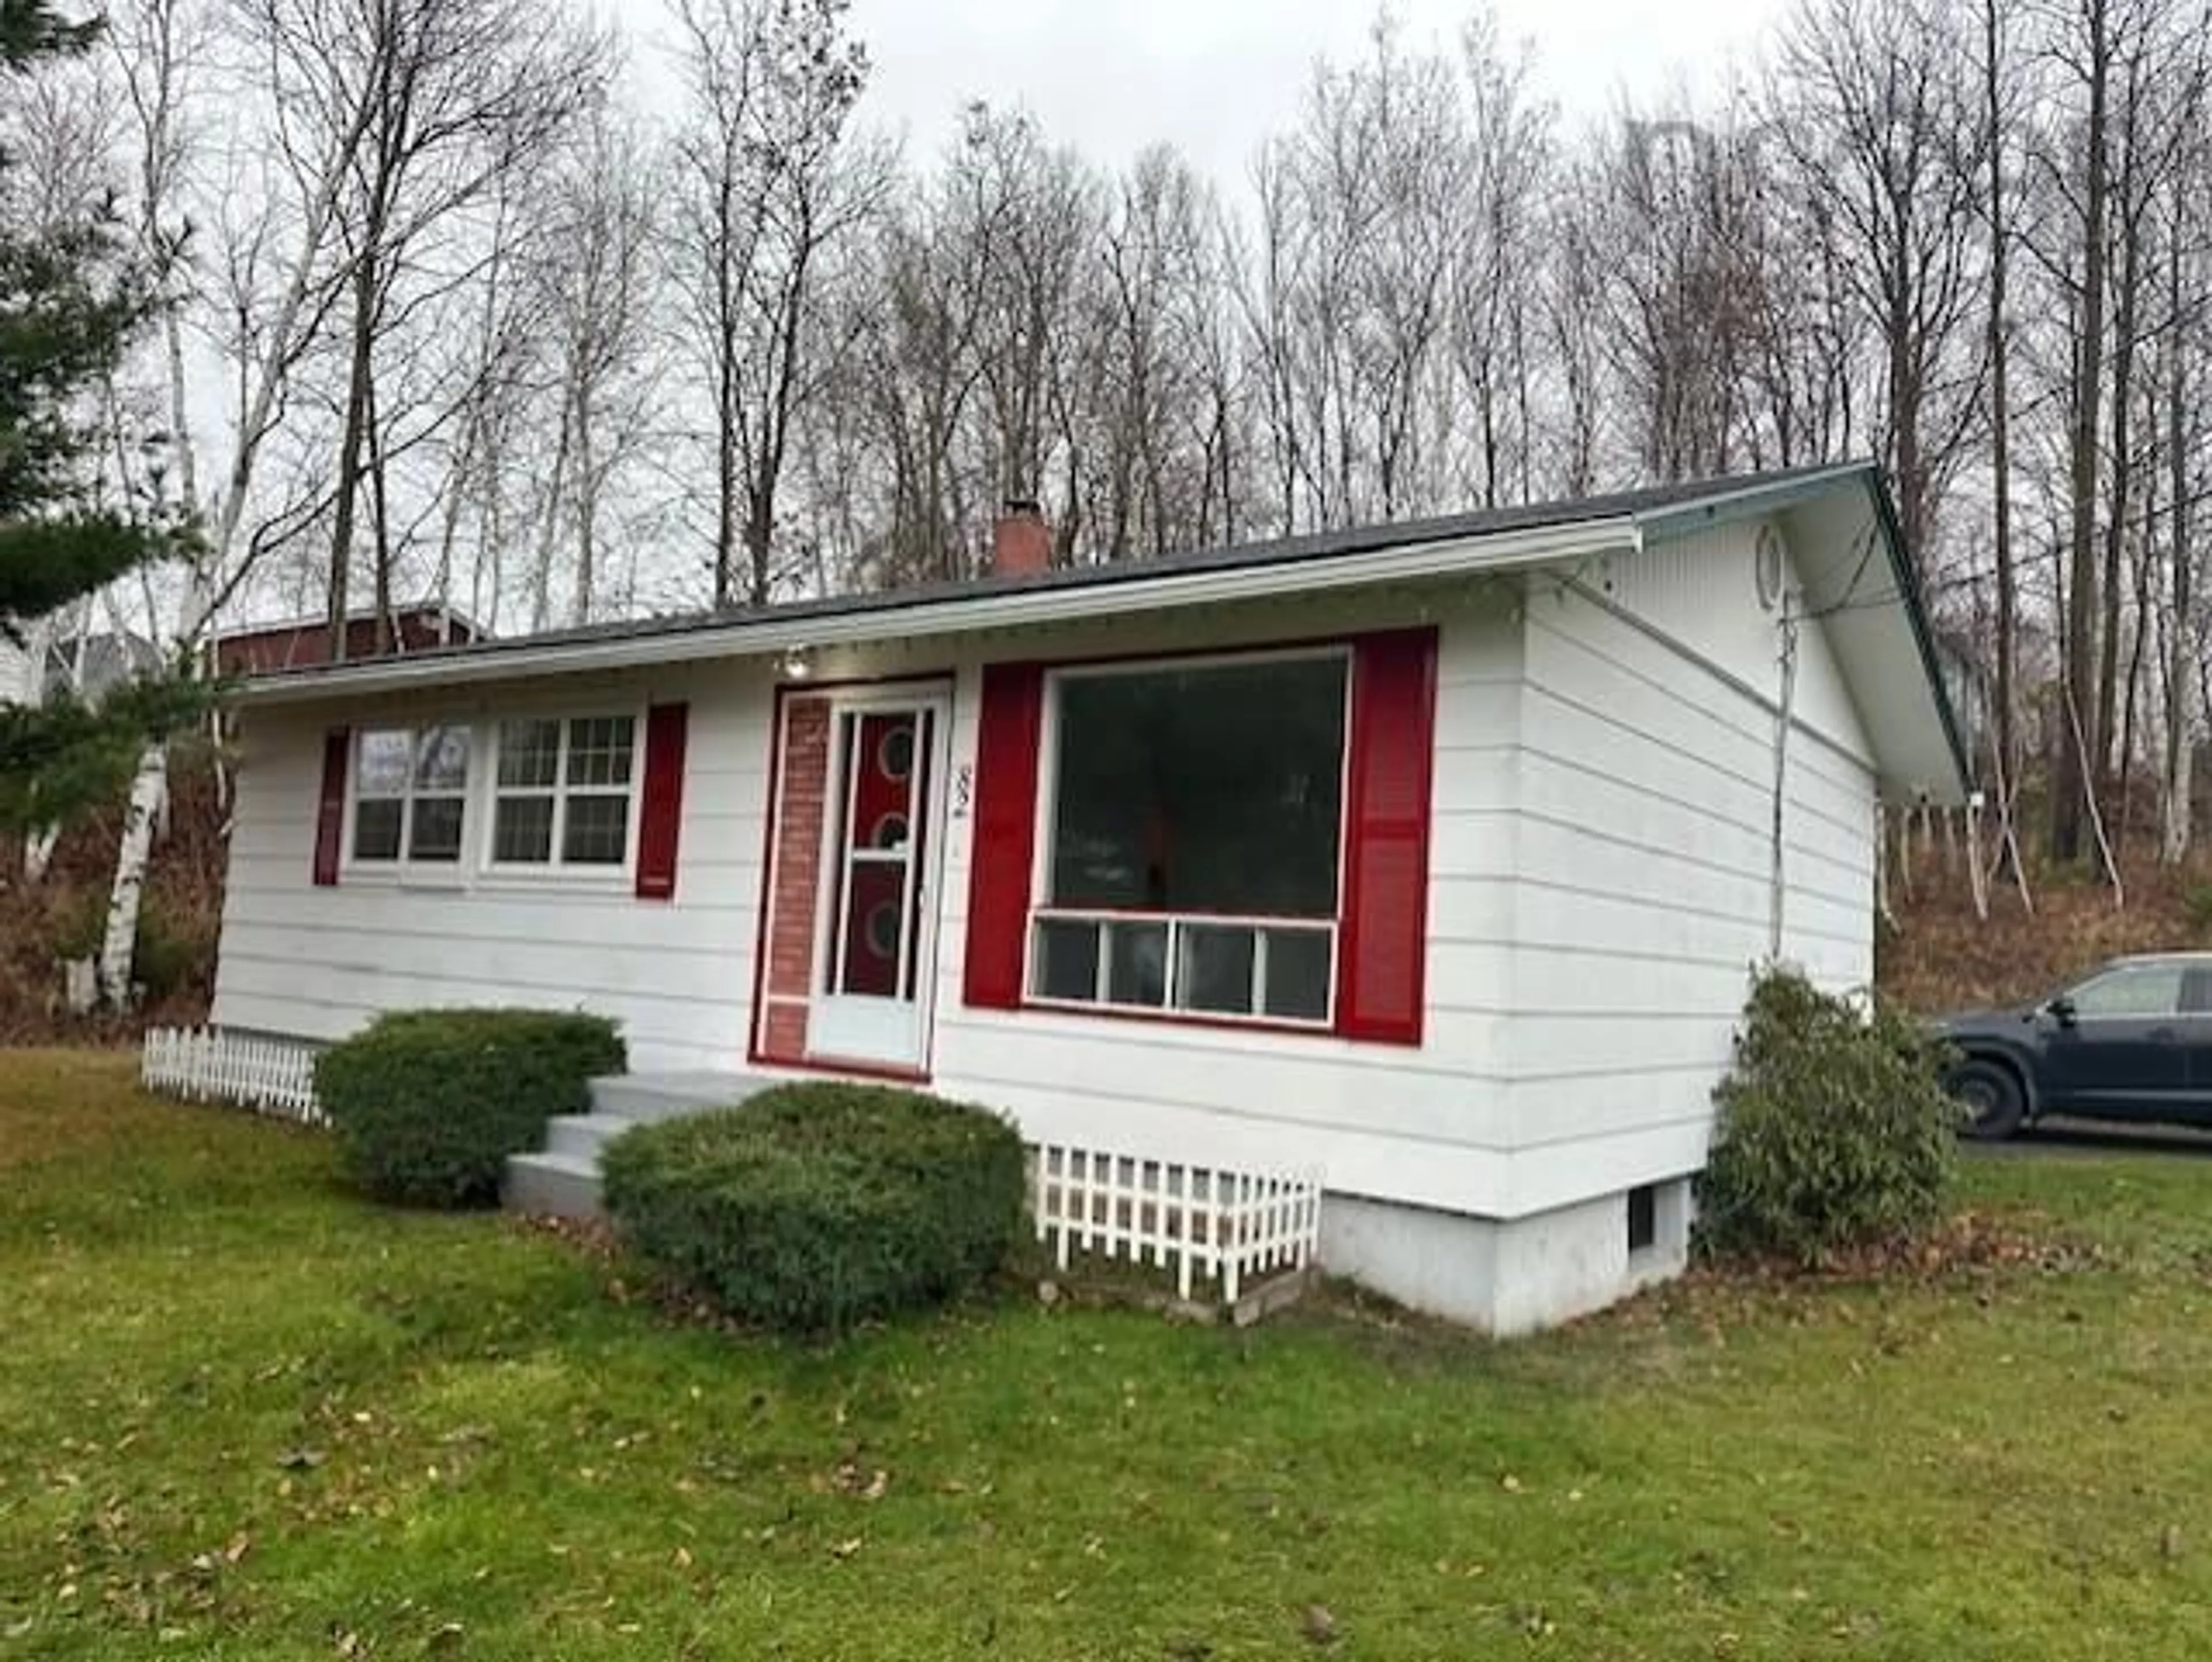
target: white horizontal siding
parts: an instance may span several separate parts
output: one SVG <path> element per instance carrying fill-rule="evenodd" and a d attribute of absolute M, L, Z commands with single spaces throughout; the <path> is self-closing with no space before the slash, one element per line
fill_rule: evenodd
<path fill-rule="evenodd" d="M 1870 984 L 1874 971 L 1875 788 L 1872 775 L 1808 744 L 1794 749 L 1788 761 L 1784 848 L 1786 895 L 1781 956 L 1803 968 L 1817 985 L 1844 991 Z"/>
<path fill-rule="evenodd" d="M 1747 519 L 1722 525 L 1697 534 L 1654 541 L 1640 553 L 1613 561 L 1603 587 L 1608 597 L 1672 640 L 1765 694 L 1778 690 L 1781 653 L 1775 615 L 1758 604 L 1754 566 L 1756 544 L 1763 525 L 1786 538 L 1782 521 Z M 1858 711 L 1825 635 L 1809 628 L 1802 633 L 1793 706 L 1799 722 L 1864 760 L 1869 754 Z M 1790 607 L 1801 610 L 1803 606 L 1794 552 L 1786 579 Z"/>
<path fill-rule="evenodd" d="M 1514 1156 L 1510 1186 L 1516 1206 L 1566 1204 L 1609 1184 L 1656 1180 L 1701 1164 L 1713 1086 L 1725 1071 L 1751 972 L 1770 950 L 1776 701 L 1781 688 L 1778 619 L 1759 606 L 1751 572 L 1752 525 L 1669 542 L 1620 562 L 1594 592 L 1532 584 L 1519 767 L 1521 827 L 1513 883 L 1513 998 L 1508 1058 Z M 1871 975 L 1872 783 L 1862 731 L 1817 620 L 1802 623 L 1785 796 L 1783 955 L 1832 986 L 1863 982 Z"/>
<path fill-rule="evenodd" d="M 214 1008 L 219 1024 L 343 1038 L 384 1010 L 413 1006 L 507 1004 L 587 1009 L 619 1020 L 637 1069 L 735 1068 L 745 1056 L 764 824 L 770 682 L 762 671 L 711 665 L 679 674 L 596 676 L 441 704 L 428 696 L 345 711 L 337 719 L 356 727 L 436 718 L 489 721 L 534 710 L 627 710 L 678 697 L 690 703 L 677 896 L 669 903 L 636 901 L 628 880 L 457 873 L 453 880 L 395 881 L 386 875 L 346 872 L 336 888 L 315 888 L 311 879 L 325 713 L 252 713 L 245 725 Z M 472 844 L 483 829 L 483 797 L 472 799 L 468 835 Z"/>
<path fill-rule="evenodd" d="M 1426 619 L 1440 625 L 1425 1038 L 1418 1048 L 1351 1043 L 1323 1034 L 1285 1034 L 1076 1014 L 969 1010 L 960 1001 L 973 821 L 954 821 L 946 841 L 933 1072 L 938 1089 L 1012 1111 L 1030 1135 L 1169 1148 L 1190 1157 L 1321 1165 L 1332 1188 L 1468 1211 L 1494 1211 L 1508 1199 L 1503 1060 L 1509 1029 L 1520 631 L 1500 598 L 1464 594 L 1447 603 L 1377 597 L 1358 605 L 1280 607 L 1222 638 L 1308 639 Z M 951 749 L 954 770 L 974 764 L 981 658 L 960 665 Z M 1170 637 L 1137 627 L 1061 637 L 1054 655 L 1168 650 Z M 994 657 L 1032 656 L 1031 641 L 993 642 Z"/>

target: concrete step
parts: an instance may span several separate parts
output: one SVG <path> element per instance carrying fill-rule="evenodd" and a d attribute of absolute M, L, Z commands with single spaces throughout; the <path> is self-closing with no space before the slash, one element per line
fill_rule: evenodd
<path fill-rule="evenodd" d="M 556 1116 L 549 1122 L 545 1152 L 575 1156 L 595 1162 L 604 1144 L 634 1127 L 639 1121 L 627 1116 L 602 1113 Z"/>
<path fill-rule="evenodd" d="M 605 1077 L 591 1081 L 591 1101 L 594 1113 L 617 1116 L 635 1120 L 668 1119 L 738 1103 L 779 1082 L 764 1077 L 744 1073 L 702 1071 L 690 1073 L 634 1074 Z"/>
<path fill-rule="evenodd" d="M 602 1216 L 601 1183 L 595 1156 L 548 1152 L 514 1156 L 508 1159 L 502 1199 L 506 1210 L 528 1216 L 548 1216 L 589 1219 Z"/>

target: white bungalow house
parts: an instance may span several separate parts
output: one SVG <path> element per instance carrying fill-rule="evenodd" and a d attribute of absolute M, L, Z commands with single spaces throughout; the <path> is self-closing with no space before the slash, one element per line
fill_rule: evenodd
<path fill-rule="evenodd" d="M 912 1081 L 1010 1113 L 1032 1140 L 1322 1174 L 1322 1260 L 1412 1305 L 1507 1332 L 1589 1310 L 1683 1263 L 1691 1194 L 1751 968 L 1777 955 L 1839 987 L 1871 978 L 1876 795 L 1958 801 L 1966 771 L 1893 514 L 1875 469 L 1813 469 L 1212 550 L 1123 566 L 1047 570 L 1041 521 L 1003 523 L 994 574 L 959 585 L 480 643 L 257 678 L 241 696 L 239 792 L 213 1017 L 224 1028 L 331 1040 L 395 1006 L 502 1004 L 595 1009 L 623 1022 L 635 1071 L 727 1096 L 742 1080 L 828 1073 Z"/>

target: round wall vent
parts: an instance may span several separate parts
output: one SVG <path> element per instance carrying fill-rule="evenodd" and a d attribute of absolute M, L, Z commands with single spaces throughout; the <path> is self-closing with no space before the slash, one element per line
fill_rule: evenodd
<path fill-rule="evenodd" d="M 1759 602 L 1763 609 L 1771 612 L 1782 601 L 1787 567 L 1786 550 L 1782 537 L 1771 524 L 1760 525 L 1754 547 L 1754 578 Z"/>

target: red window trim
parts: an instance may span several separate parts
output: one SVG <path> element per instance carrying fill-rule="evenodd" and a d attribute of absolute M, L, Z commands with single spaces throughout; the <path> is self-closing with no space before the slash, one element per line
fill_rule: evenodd
<path fill-rule="evenodd" d="M 985 824 L 980 808 L 990 780 L 979 730 L 977 848 L 972 850 L 966 1003 L 972 1007 L 1008 1009 L 1068 1018 L 1139 1022 L 1197 1028 L 1419 1046 L 1425 1014 L 1429 822 L 1432 811 L 1436 628 L 1421 627 L 989 665 L 985 668 L 1034 678 L 1036 695 L 1025 784 L 1029 809 L 1025 846 L 1003 847 L 989 863 L 979 857 Z M 1051 710 L 1049 682 L 1055 673 L 1100 667 L 1269 657 L 1340 650 L 1347 657 L 1347 710 L 1340 821 L 1336 958 L 1332 968 L 1332 1019 L 1326 1024 L 1287 1022 L 1276 1018 L 1037 998 L 1030 992 L 1031 956 L 1048 812 L 1042 757 Z M 1356 798 L 1372 756 L 1368 746 L 1405 742 L 1418 752 L 1417 828 L 1407 828 L 1418 854 L 1416 914 L 1398 923 L 1412 931 L 1412 1010 L 1381 1016 L 1360 1009 L 1348 993 L 1360 945 L 1376 933 L 1379 920 L 1362 920 L 1352 846 L 1358 822 Z M 977 897 L 987 866 L 1003 873 L 1009 864 L 1019 871 L 1022 889 L 1017 978 L 1012 998 L 978 997 L 975 977 L 979 943 Z M 1377 653 L 1410 654 L 1411 664 L 1401 663 L 1397 690 L 1418 695 L 1418 709 L 1395 712 L 1419 718 L 1388 737 L 1374 710 L 1361 710 L 1363 678 L 1370 703 L 1379 695 L 1373 674 Z M 1004 940 L 980 943 L 996 961 L 1008 956 Z M 1118 908 L 1087 907 L 1079 910 L 1108 912 Z M 1310 917 L 1284 921 L 1322 922 Z"/>
<path fill-rule="evenodd" d="M 311 876 L 313 887 L 330 887 L 337 885 L 343 864 L 354 749 L 352 728 L 338 725 L 325 731 Z"/>
<path fill-rule="evenodd" d="M 1025 1004 L 1040 809 L 1039 792 L 1046 690 L 1042 664 L 1024 661 L 988 664 L 983 668 L 976 743 L 967 934 L 963 973 L 963 1002 L 970 1008 L 1018 1010 Z"/>
<path fill-rule="evenodd" d="M 636 813 L 634 894 L 638 900 L 659 902 L 674 900 L 678 874 L 683 804 L 687 768 L 689 704 L 684 701 L 649 705 L 645 718 Z"/>
<path fill-rule="evenodd" d="M 1347 736 L 1345 889 L 1334 1005 L 1337 1028 L 1346 1038 L 1415 1046 L 1422 1042 L 1425 1016 L 1430 840 L 1432 824 L 1437 632 L 1431 627 L 1378 633 L 1363 637 L 1354 655 L 1352 727 Z"/>

